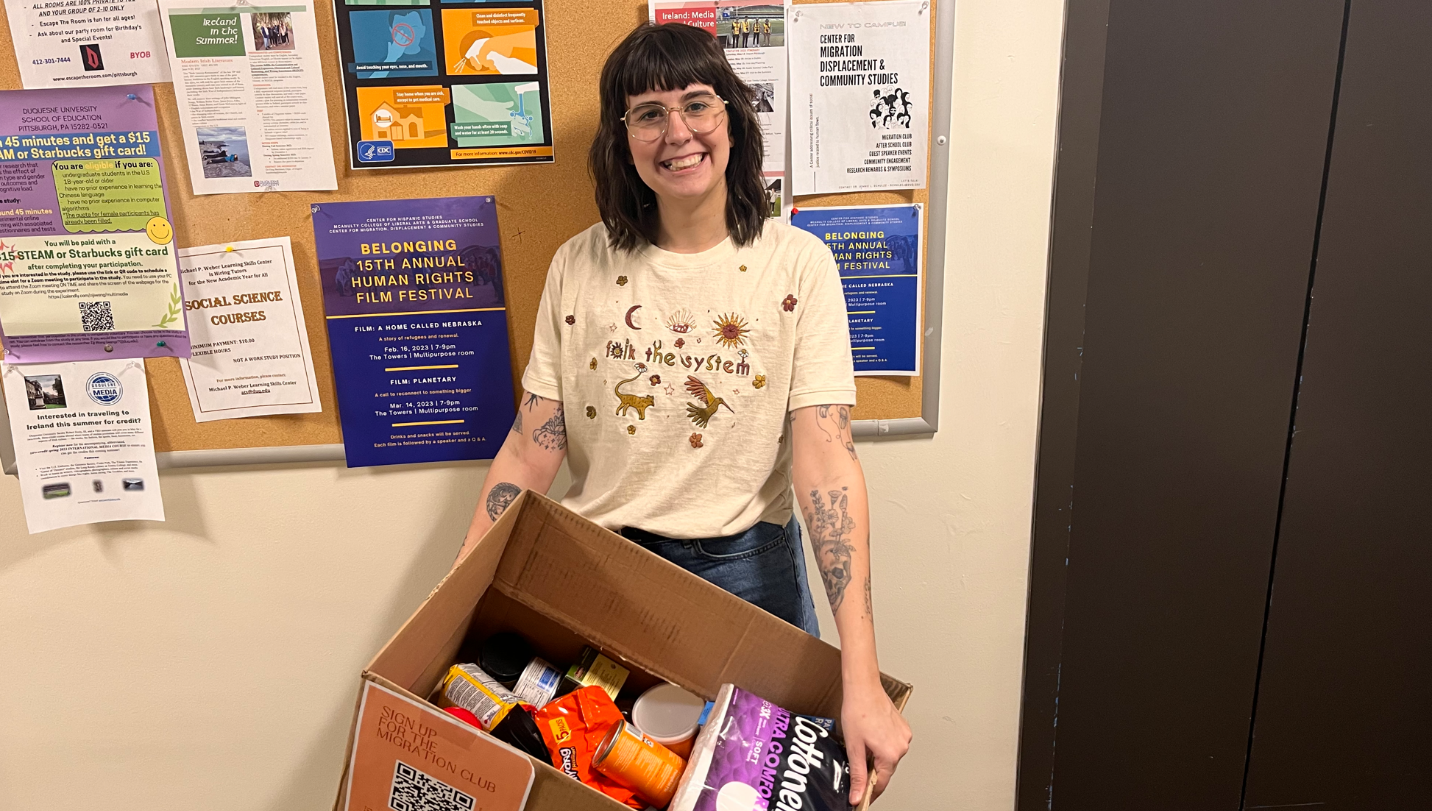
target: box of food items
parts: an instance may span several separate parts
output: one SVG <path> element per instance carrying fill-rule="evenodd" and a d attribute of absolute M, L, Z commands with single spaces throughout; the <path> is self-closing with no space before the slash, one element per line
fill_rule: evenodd
<path fill-rule="evenodd" d="M 364 670 L 335 811 L 620 811 L 624 808 L 689 811 L 845 811 L 850 774 L 837 723 L 841 702 L 840 651 L 533 492 L 524 492 L 461 564 L 449 574 Z M 902 711 L 912 687 L 882 674 L 885 690 Z"/>

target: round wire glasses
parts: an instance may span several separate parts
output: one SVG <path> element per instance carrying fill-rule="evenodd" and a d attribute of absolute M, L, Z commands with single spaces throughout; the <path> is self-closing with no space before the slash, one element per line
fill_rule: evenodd
<path fill-rule="evenodd" d="M 665 136 L 671 113 L 679 114 L 689 130 L 696 135 L 708 134 L 721 125 L 725 119 L 727 102 L 715 94 L 706 94 L 689 99 L 680 106 L 668 107 L 652 102 L 638 105 L 627 111 L 621 119 L 626 126 L 631 137 L 641 142 L 651 142 Z"/>

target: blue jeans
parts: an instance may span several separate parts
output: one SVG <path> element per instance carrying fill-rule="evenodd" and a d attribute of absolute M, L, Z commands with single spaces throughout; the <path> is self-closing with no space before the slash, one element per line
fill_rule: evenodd
<path fill-rule="evenodd" d="M 661 557 L 819 638 L 819 627 L 809 586 L 800 530 L 797 520 L 793 517 L 785 527 L 761 521 L 747 531 L 731 536 L 700 539 L 672 539 L 630 527 L 622 529 L 621 534 Z"/>

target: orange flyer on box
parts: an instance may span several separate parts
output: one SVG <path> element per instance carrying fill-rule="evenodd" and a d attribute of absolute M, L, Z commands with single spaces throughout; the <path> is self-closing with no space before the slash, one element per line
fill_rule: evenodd
<path fill-rule="evenodd" d="M 524 807 L 535 776 L 535 768 L 527 756 L 443 712 L 365 680 L 348 775 L 346 810 L 351 811 L 385 811 L 391 808 L 453 807 L 487 811 L 519 811 Z"/>

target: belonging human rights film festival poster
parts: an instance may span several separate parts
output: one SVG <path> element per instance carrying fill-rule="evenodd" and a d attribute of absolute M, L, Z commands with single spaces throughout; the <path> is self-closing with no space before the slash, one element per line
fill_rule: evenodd
<path fill-rule="evenodd" d="M 7 363 L 28 363 L 139 357 L 186 357 L 189 352 L 152 92 L 147 84 L 58 90 L 0 91 L 0 331 Z"/>
<path fill-rule="evenodd" d="M 751 101 L 762 127 L 764 152 L 763 173 L 773 201 L 772 217 L 781 216 L 781 198 L 789 196 L 784 180 L 786 174 L 787 64 L 785 31 L 786 3 L 767 0 L 653 0 L 649 4 L 649 18 L 658 24 L 679 23 L 705 29 L 718 39 L 733 69 L 755 92 Z"/>
<path fill-rule="evenodd" d="M 842 192 L 925 188 L 930 96 L 930 41 L 932 9 L 926 0 L 886 0 L 879 2 L 800 5 L 792 9 L 790 59 L 792 74 L 792 177 L 795 195 Z"/>
<path fill-rule="evenodd" d="M 847 306 L 855 373 L 859 375 L 908 376 L 919 375 L 921 338 L 920 325 L 923 208 L 922 204 L 886 206 L 857 206 L 833 208 L 798 208 L 792 212 L 791 223 L 819 237 L 830 247 L 838 266 Z"/>
<path fill-rule="evenodd" d="M 196 422 L 245 417 L 322 411 L 299 292 L 289 236 L 273 238 L 181 249 L 179 255 L 192 343 L 192 359 L 180 361 Z"/>
<path fill-rule="evenodd" d="M 450 198 L 314 204 L 312 212 L 338 403 L 348 467 L 492 458 L 500 448 L 515 416 L 496 206 L 493 197 Z"/>
<path fill-rule="evenodd" d="M 145 370 L 142 359 L 119 359 L 95 362 L 0 366 L 26 519 L 30 533 L 83 524 L 119 520 L 165 520 L 154 451 Z"/>
<path fill-rule="evenodd" d="M 273 191 L 337 189 L 313 5 L 305 0 L 276 5 L 251 4 L 206 6 L 191 0 L 159 0 L 164 26 L 192 187 L 195 195 Z"/>
<path fill-rule="evenodd" d="M 23 87 L 27 89 L 71 88 L 120 84 L 141 84 L 171 81 L 158 10 L 154 0 L 4 0 Z"/>
<path fill-rule="evenodd" d="M 424 167 L 553 162 L 554 156 L 548 84 L 543 2 L 454 2 L 443 0 L 338 0 L 334 3 L 348 122 L 350 164 L 353 168 Z"/>

